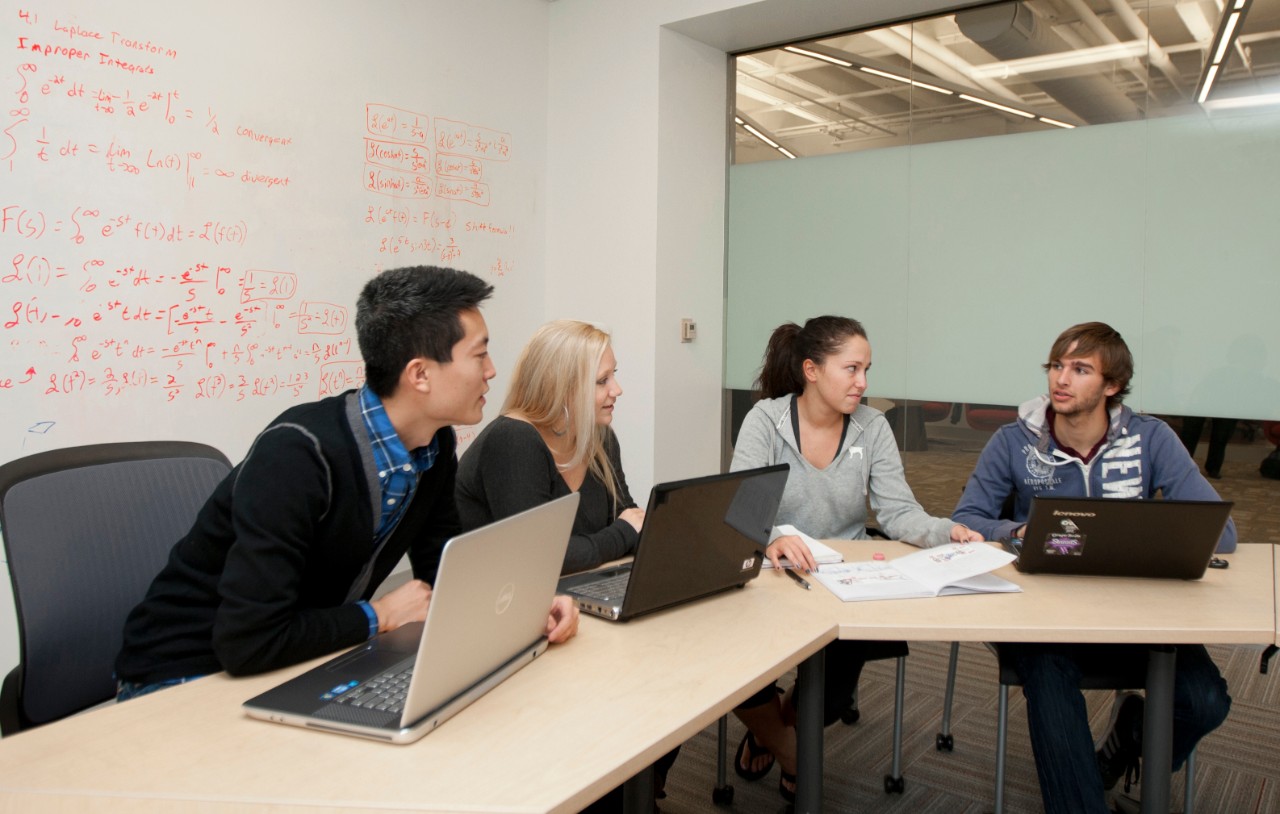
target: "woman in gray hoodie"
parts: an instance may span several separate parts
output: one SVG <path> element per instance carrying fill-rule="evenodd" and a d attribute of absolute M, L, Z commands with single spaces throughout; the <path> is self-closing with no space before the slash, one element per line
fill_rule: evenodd
<path fill-rule="evenodd" d="M 869 502 L 881 529 L 891 537 L 924 547 L 982 539 L 981 535 L 954 521 L 927 515 L 908 487 L 892 430 L 881 412 L 862 403 L 872 356 L 865 330 L 855 319 L 824 315 L 807 321 L 803 328 L 791 322 L 778 327 L 770 338 L 757 384 L 762 397 L 745 418 L 737 440 L 731 469 L 738 470 L 785 462 L 791 469 L 775 523 L 792 525 L 815 538 L 865 538 Z M 734 710 L 749 730 L 738 750 L 734 769 L 748 780 L 763 776 L 776 760 L 782 764 L 781 794 L 789 800 L 794 793 L 795 747 L 794 710 L 791 697 L 781 698 L 772 684 Z M 837 641 L 826 648 L 825 721 L 830 725 L 848 704 L 873 643 Z M 808 548 L 798 536 L 779 536 L 765 550 L 776 568 L 783 557 L 807 572 L 817 567 Z"/>

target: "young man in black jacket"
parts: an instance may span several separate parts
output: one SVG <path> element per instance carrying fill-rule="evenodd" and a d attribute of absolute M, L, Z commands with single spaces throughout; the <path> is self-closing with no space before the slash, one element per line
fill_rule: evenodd
<path fill-rule="evenodd" d="M 360 389 L 287 409 L 257 436 L 244 460 L 219 485 L 125 624 L 123 646 L 116 663 L 120 701 L 217 671 L 243 675 L 277 669 L 357 644 L 378 633 L 424 619 L 444 542 L 460 530 L 454 497 L 456 439 L 452 426 L 479 423 L 490 379 L 496 374 L 488 353 L 488 330 L 479 309 L 493 287 L 471 274 L 434 266 L 386 270 L 366 284 L 357 303 L 356 328 L 367 380 Z M 568 598 L 556 597 L 547 623 L 549 639 L 561 642 L 576 633 L 578 615 Z M 407 551 L 415 579 L 375 600 L 372 593 Z"/>

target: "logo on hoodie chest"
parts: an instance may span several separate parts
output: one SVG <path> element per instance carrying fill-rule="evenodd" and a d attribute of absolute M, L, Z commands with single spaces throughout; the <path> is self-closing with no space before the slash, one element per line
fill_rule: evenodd
<path fill-rule="evenodd" d="M 1023 480 L 1024 485 L 1029 486 L 1034 492 L 1052 491 L 1057 484 L 1061 483 L 1062 479 L 1056 475 L 1055 468 L 1038 456 L 1035 447 L 1028 444 L 1023 447 L 1025 458 L 1024 464 L 1027 475 Z"/>
<path fill-rule="evenodd" d="M 1028 474 L 1033 478 L 1039 480 L 1049 479 L 1053 472 L 1053 467 L 1044 461 L 1039 457 L 1035 448 L 1029 445 L 1025 447 L 1026 453 L 1026 459 L 1025 464 Z"/>

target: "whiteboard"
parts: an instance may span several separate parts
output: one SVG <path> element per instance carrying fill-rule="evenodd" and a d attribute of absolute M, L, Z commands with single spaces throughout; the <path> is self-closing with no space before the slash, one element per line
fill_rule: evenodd
<path fill-rule="evenodd" d="M 499 371 L 506 371 L 524 339 L 543 321 L 541 190 L 545 151 L 546 8 L 538 3 L 473 4 L 464 1 L 321 3 L 293 0 L 98 4 L 93 1 L 2 3 L 0 33 L 10 46 L 0 67 L 3 116 L 0 120 L 0 397 L 0 460 L 78 443 L 180 438 L 210 443 L 238 461 L 257 432 L 286 407 L 359 386 L 364 373 L 354 333 L 354 304 L 361 286 L 380 269 L 406 265 L 448 265 L 475 273 L 496 285 L 496 296 L 485 308 Z"/>

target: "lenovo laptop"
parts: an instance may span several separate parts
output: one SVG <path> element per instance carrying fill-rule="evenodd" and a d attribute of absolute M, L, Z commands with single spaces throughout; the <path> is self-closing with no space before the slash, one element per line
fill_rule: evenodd
<path fill-rule="evenodd" d="M 387 632 L 244 703 L 248 715 L 264 720 L 399 743 L 410 743 L 431 731 L 537 657 L 546 649 L 545 628 L 578 502 L 577 492 L 451 539 L 444 548 L 425 623 L 412 624 Z"/>
<path fill-rule="evenodd" d="M 1016 567 L 1022 572 L 1109 576 L 1197 579 L 1202 577 L 1228 520 L 1233 503 L 1224 501 L 1142 500 L 1103 498 L 1067 498 L 1035 497 L 1032 505 Z"/>
<path fill-rule="evenodd" d="M 743 585 L 758 575 L 789 471 L 787 463 L 772 466 L 661 484 L 653 487 L 633 562 L 566 577 L 560 581 L 559 592 L 571 595 L 583 612 L 619 622 Z"/>

